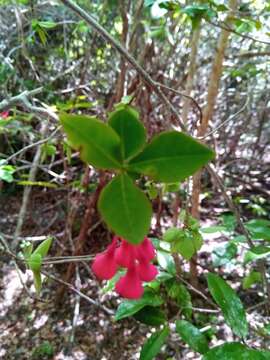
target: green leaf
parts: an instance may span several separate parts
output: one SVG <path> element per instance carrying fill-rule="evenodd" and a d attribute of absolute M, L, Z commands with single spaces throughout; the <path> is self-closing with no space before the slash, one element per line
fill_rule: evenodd
<path fill-rule="evenodd" d="M 81 158 L 85 161 L 98 168 L 105 169 L 117 169 L 121 168 L 120 145 L 120 139 L 117 133 L 109 126 L 93 117 L 67 114 L 64 113 L 60 115 L 60 119 L 70 142 L 75 149 L 79 149 L 81 153 Z"/>
<path fill-rule="evenodd" d="M 245 225 L 251 234 L 252 238 L 252 239 L 259 240 L 259 239 L 270 240 L 270 221 L 263 219 L 253 219 L 245 224 Z"/>
<path fill-rule="evenodd" d="M 139 244 L 148 233 L 150 225 L 152 211 L 150 202 L 142 191 L 136 186 L 128 175 L 124 174 L 120 174 L 113 179 L 102 191 L 99 199 L 98 206 L 100 212 L 107 225 L 118 235 L 122 237 L 132 244 Z"/>
<path fill-rule="evenodd" d="M 49 237 L 40 244 L 38 246 L 34 251 L 33 254 L 39 254 L 43 259 L 46 256 L 49 250 L 52 243 L 52 237 Z"/>
<path fill-rule="evenodd" d="M 158 308 L 151 306 L 145 306 L 139 311 L 134 315 L 135 319 L 145 324 L 152 326 L 159 326 L 165 323 L 166 319 L 166 317 L 163 311 L 159 308 Z"/>
<path fill-rule="evenodd" d="M 222 220 L 224 225 L 229 232 L 233 232 L 237 224 L 237 220 L 236 220 L 235 216 L 229 213 L 226 213 L 222 215 Z"/>
<path fill-rule="evenodd" d="M 169 229 L 164 233 L 163 238 L 164 241 L 172 243 L 173 242 L 178 241 L 185 236 L 184 231 L 184 230 L 174 227 L 173 227 Z"/>
<path fill-rule="evenodd" d="M 28 259 L 32 253 L 33 249 L 33 244 L 32 242 L 28 242 L 24 244 L 20 247 L 22 247 L 23 255 L 25 259 Z"/>
<path fill-rule="evenodd" d="M 109 119 L 109 124 L 115 131 L 119 136 L 121 140 L 121 156 L 123 160 L 130 158 L 137 154 L 142 148 L 146 142 L 146 133 L 145 129 L 143 125 L 139 120 L 139 115 L 134 109 L 129 106 L 122 105 L 118 106 L 116 110 L 110 114 Z"/>
<path fill-rule="evenodd" d="M 251 349 L 244 345 L 240 343 L 236 342 L 226 343 L 222 345 L 213 348 L 203 356 L 203 360 L 234 360 L 238 359 L 249 360 L 269 360 L 270 356 L 270 352 L 266 351 L 259 351 Z"/>
<path fill-rule="evenodd" d="M 38 23 L 42 28 L 49 29 L 55 28 L 57 25 L 58 24 L 52 21 L 39 21 Z"/>
<path fill-rule="evenodd" d="M 163 304 L 163 300 L 160 295 L 156 294 L 156 293 L 149 289 L 145 289 L 143 296 L 139 299 L 137 300 L 127 300 L 122 302 L 119 306 L 117 310 L 115 316 L 115 321 L 131 316 L 139 311 L 144 307 L 148 305 L 155 306 L 159 306 Z"/>
<path fill-rule="evenodd" d="M 241 301 L 235 292 L 222 278 L 217 275 L 208 272 L 207 277 L 208 286 L 211 294 L 216 302 L 220 307 L 223 313 L 225 320 L 231 328 L 234 333 L 240 337 L 246 337 L 248 333 L 248 326 L 245 311 Z"/>
<path fill-rule="evenodd" d="M 152 178 L 156 181 L 172 183 L 183 180 L 193 174 L 214 157 L 213 151 L 198 142 L 191 137 L 182 133 L 175 131 L 171 131 L 167 132 L 164 132 L 154 137 L 152 140 L 138 156 L 131 160 L 129 169 L 132 171 L 139 172 Z"/>
<path fill-rule="evenodd" d="M 39 272 L 41 267 L 42 261 L 42 257 L 41 255 L 37 253 L 33 253 L 29 258 L 27 261 L 27 263 L 30 269 L 34 272 Z"/>
<path fill-rule="evenodd" d="M 166 327 L 165 328 L 159 331 L 157 331 L 153 334 L 150 337 L 145 343 L 142 348 L 140 355 L 140 360 L 151 360 L 155 358 L 155 357 L 159 352 L 162 346 L 165 342 L 169 334 L 169 329 L 170 328 Z"/>
<path fill-rule="evenodd" d="M 12 174 L 15 172 L 15 167 L 14 167 L 10 165 L 1 165 L 0 163 L 0 180 L 3 180 L 9 183 L 13 182 L 14 179 Z"/>
<path fill-rule="evenodd" d="M 226 231 L 226 227 L 221 225 L 217 225 L 215 226 L 211 226 L 203 228 L 200 229 L 201 232 L 204 233 L 210 234 L 215 233 Z"/>
<path fill-rule="evenodd" d="M 172 250 L 173 252 L 177 252 L 183 256 L 186 260 L 190 260 L 195 253 L 201 248 L 203 242 L 202 239 L 201 235 L 197 232 L 193 232 L 188 230 L 184 230 L 183 233 L 182 237 L 181 237 L 172 244 Z"/>
<path fill-rule="evenodd" d="M 175 274 L 176 270 L 175 271 L 175 266 L 173 258 L 170 254 L 164 251 L 158 250 L 157 253 L 157 259 L 158 263 L 161 267 L 162 268 L 171 274 Z"/>
<path fill-rule="evenodd" d="M 34 284 L 37 294 L 39 294 L 42 286 L 42 280 L 40 271 L 33 271 L 34 283 Z"/>
<path fill-rule="evenodd" d="M 191 349 L 202 354 L 203 354 L 208 351 L 209 348 L 207 339 L 206 338 L 201 332 L 198 328 L 197 328 L 191 323 L 187 321 L 183 320 L 178 320 L 176 323 L 176 330 L 183 340 L 185 342 L 191 347 Z"/>
<path fill-rule="evenodd" d="M 255 246 L 250 249 L 251 252 L 257 255 L 262 255 L 270 253 L 270 247 L 268 246 L 258 245 L 260 246 Z"/>
<path fill-rule="evenodd" d="M 243 289 L 248 289 L 254 284 L 262 281 L 262 277 L 260 272 L 255 271 L 251 271 L 243 280 Z"/>
<path fill-rule="evenodd" d="M 246 264 L 257 260 L 262 259 L 269 256 L 270 252 L 270 247 L 259 245 L 260 246 L 255 246 L 245 253 L 244 260 L 244 264 Z"/>
<path fill-rule="evenodd" d="M 36 29 L 37 33 L 38 34 L 41 41 L 44 46 L 46 45 L 47 41 L 47 34 L 46 30 L 41 27 L 38 25 Z"/>

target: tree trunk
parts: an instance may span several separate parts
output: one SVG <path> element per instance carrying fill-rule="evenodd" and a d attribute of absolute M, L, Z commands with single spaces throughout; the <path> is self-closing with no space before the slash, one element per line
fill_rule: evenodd
<path fill-rule="evenodd" d="M 223 67 L 223 63 L 225 55 L 225 51 L 227 47 L 230 33 L 226 30 L 222 29 L 219 37 L 218 42 L 216 54 L 213 62 L 209 82 L 207 94 L 207 104 L 203 110 L 203 114 L 202 121 L 198 128 L 198 136 L 203 137 L 206 133 L 209 124 L 209 120 L 211 119 L 213 115 L 217 97 L 218 93 L 219 85 L 222 73 Z M 199 220 L 200 215 L 200 211 L 199 207 L 200 203 L 201 181 L 201 170 L 193 176 L 192 203 L 191 215 Z M 191 282 L 193 286 L 198 287 L 197 273 L 196 260 L 196 256 L 191 260 L 190 264 Z M 236 10 L 238 1 L 236 0 L 229 0 L 229 7 L 233 12 Z M 229 25 L 231 20 L 232 13 L 229 13 L 225 22 Z"/>

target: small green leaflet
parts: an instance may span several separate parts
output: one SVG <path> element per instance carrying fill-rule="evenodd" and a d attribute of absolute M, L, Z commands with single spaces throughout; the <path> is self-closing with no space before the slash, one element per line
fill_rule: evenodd
<path fill-rule="evenodd" d="M 14 166 L 9 165 L 5 165 L 5 160 L 0 160 L 0 180 L 6 181 L 6 182 L 10 183 L 14 181 L 13 174 L 15 171 L 16 170 Z"/>
<path fill-rule="evenodd" d="M 159 326 L 165 323 L 166 319 L 165 313 L 159 308 L 148 305 L 144 307 L 134 315 L 135 319 L 145 324 L 152 326 Z"/>
<path fill-rule="evenodd" d="M 115 111 L 110 114 L 108 123 L 115 131 L 119 136 L 121 140 L 121 155 L 123 161 L 137 154 L 142 148 L 146 142 L 146 133 L 145 129 L 143 125 L 139 119 L 139 115 L 133 108 L 120 104 Z"/>
<path fill-rule="evenodd" d="M 122 302 L 119 306 L 116 312 L 115 316 L 115 320 L 119 320 L 133 315 L 139 311 L 143 308 L 148 305 L 154 306 L 158 306 L 162 305 L 164 301 L 163 300 L 160 296 L 153 291 L 149 289 L 145 289 L 143 296 L 140 299 L 136 300 L 127 300 Z"/>
<path fill-rule="evenodd" d="M 140 355 L 140 360 L 151 360 L 155 358 L 155 357 L 159 352 L 162 346 L 165 342 L 169 334 L 169 329 L 170 328 L 166 327 L 165 328 L 159 331 L 157 331 L 153 334 L 150 337 L 145 343 L 142 348 Z"/>
<path fill-rule="evenodd" d="M 34 279 L 34 283 L 37 294 L 39 294 L 41 289 L 42 284 L 41 271 L 42 261 L 43 259 L 47 254 L 49 250 L 52 243 L 52 239 L 53 238 L 49 237 L 40 244 L 39 244 L 37 248 L 32 252 L 33 249 L 32 244 L 24 249 L 24 254 L 28 267 L 32 270 Z"/>
<path fill-rule="evenodd" d="M 208 346 L 208 342 L 204 334 L 202 334 L 198 328 L 197 328 L 191 323 L 187 321 L 183 320 L 178 320 L 176 323 L 176 329 L 178 333 L 185 342 L 195 351 L 203 354 L 208 351 L 209 347 Z"/>

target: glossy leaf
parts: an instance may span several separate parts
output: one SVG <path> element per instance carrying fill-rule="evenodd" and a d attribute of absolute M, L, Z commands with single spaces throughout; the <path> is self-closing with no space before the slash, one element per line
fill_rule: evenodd
<path fill-rule="evenodd" d="M 225 320 L 231 328 L 234 333 L 240 337 L 246 337 L 248 333 L 248 326 L 245 311 L 241 301 L 235 292 L 222 278 L 217 275 L 208 272 L 207 277 L 208 287 L 212 296 L 216 302 L 220 307 L 223 313 Z"/>
<path fill-rule="evenodd" d="M 172 183 L 183 180 L 193 174 L 214 157 L 213 151 L 208 148 L 189 136 L 176 131 L 170 131 L 168 132 L 164 132 L 154 137 L 153 139 L 138 156 L 131 160 L 129 169 L 132 171 L 139 172 L 150 177 L 156 181 Z"/>
<path fill-rule="evenodd" d="M 268 246 L 258 245 L 260 246 L 255 246 L 246 252 L 244 258 L 244 264 L 245 264 L 261 259 L 268 257 L 270 254 L 270 247 Z"/>
<path fill-rule="evenodd" d="M 74 148 L 80 150 L 82 160 L 83 160 L 98 168 L 105 169 L 117 169 L 121 168 L 120 147 L 120 139 L 117 133 L 109 126 L 93 117 L 82 115 L 73 115 L 64 113 L 60 115 L 60 119 L 67 134 L 69 140 Z"/>
<path fill-rule="evenodd" d="M 157 253 L 157 259 L 158 263 L 161 267 L 162 268 L 171 274 L 175 274 L 175 266 L 173 258 L 170 254 L 164 251 L 158 250 Z"/>
<path fill-rule="evenodd" d="M 166 327 L 165 328 L 159 331 L 157 331 L 153 334 L 150 337 L 145 343 L 142 348 L 140 355 L 140 360 L 150 360 L 154 359 L 157 354 L 159 353 L 162 346 L 165 342 L 169 334 L 169 329 L 170 328 Z"/>
<path fill-rule="evenodd" d="M 41 267 L 42 261 L 42 257 L 41 255 L 37 253 L 33 253 L 29 258 L 27 261 L 27 263 L 30 269 L 34 272 L 39 272 Z"/>
<path fill-rule="evenodd" d="M 51 246 L 52 242 L 52 238 L 50 237 L 49 237 L 40 244 L 38 246 L 34 251 L 33 254 L 40 254 L 40 255 L 42 258 L 46 256 Z"/>
<path fill-rule="evenodd" d="M 253 219 L 246 223 L 245 225 L 251 234 L 252 238 L 256 240 L 257 240 L 261 239 L 270 241 L 270 222 L 269 220 L 261 219 Z"/>
<path fill-rule="evenodd" d="M 119 306 L 116 312 L 115 317 L 116 321 L 133 315 L 139 311 L 144 307 L 148 305 L 154 306 L 158 306 L 162 305 L 163 301 L 163 299 L 157 294 L 152 291 L 147 289 L 141 298 L 137 300 L 127 300 L 122 302 Z"/>
<path fill-rule="evenodd" d="M 187 235 L 182 239 L 174 245 L 173 250 L 179 252 L 179 254 L 183 256 L 186 260 L 190 260 L 202 246 L 203 243 L 202 238 L 200 234 L 193 234 L 187 231 Z"/>
<path fill-rule="evenodd" d="M 145 324 L 152 326 L 159 326 L 165 323 L 166 319 L 165 313 L 159 308 L 151 306 L 145 306 L 139 311 L 134 315 L 135 319 Z"/>
<path fill-rule="evenodd" d="M 138 244 L 142 241 L 149 231 L 152 211 L 150 202 L 142 191 L 136 186 L 128 175 L 124 174 L 120 174 L 113 179 L 102 191 L 99 199 L 98 206 L 100 212 L 104 220 L 111 229 L 118 235 L 122 237 L 131 243 Z"/>
<path fill-rule="evenodd" d="M 234 360 L 238 359 L 249 360 L 270 360 L 270 351 L 259 351 L 251 349 L 240 343 L 234 342 L 232 343 L 226 343 L 222 345 L 214 347 L 203 356 L 203 360 Z"/>
<path fill-rule="evenodd" d="M 203 354 L 208 351 L 209 347 L 208 346 L 208 342 L 204 334 L 190 322 L 183 320 L 178 320 L 176 323 L 176 330 L 180 336 L 183 340 L 185 342 L 189 345 L 191 349 L 195 351 Z"/>
<path fill-rule="evenodd" d="M 10 165 L 1 165 L 2 161 L 0 164 L 0 180 L 3 180 L 9 183 L 13 182 L 14 181 L 13 174 L 15 171 L 15 167 Z"/>
<path fill-rule="evenodd" d="M 134 109 L 129 106 L 119 105 L 115 111 L 110 114 L 109 119 L 109 124 L 115 131 L 119 136 L 121 140 L 121 156 L 123 160 L 130 158 L 137 154 L 142 148 L 146 142 L 146 133 L 145 129 L 143 125 L 139 120 L 139 115 Z"/>
<path fill-rule="evenodd" d="M 180 229 L 176 227 L 172 227 L 167 230 L 166 231 L 163 235 L 163 240 L 170 243 L 181 240 L 181 239 L 184 235 L 184 230 Z"/>
<path fill-rule="evenodd" d="M 250 249 L 251 252 L 257 255 L 261 255 L 268 254 L 270 253 L 270 247 L 268 246 L 258 245 L 260 246 L 255 246 Z"/>

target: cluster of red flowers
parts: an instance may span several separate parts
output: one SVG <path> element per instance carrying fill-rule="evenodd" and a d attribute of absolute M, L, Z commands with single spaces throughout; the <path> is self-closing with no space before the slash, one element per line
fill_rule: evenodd
<path fill-rule="evenodd" d="M 155 250 L 150 239 L 146 238 L 144 240 L 140 245 L 133 245 L 122 239 L 116 236 L 115 235 L 112 242 L 103 253 L 97 254 L 92 265 L 92 269 L 98 278 L 104 280 L 108 280 L 112 278 L 120 267 L 127 268 L 126 274 L 119 279 L 115 287 L 116 292 L 123 297 L 130 299 L 136 299 L 141 297 L 143 293 L 142 281 L 148 282 L 153 280 L 157 274 L 157 269 L 151 262 L 155 256 Z"/>

